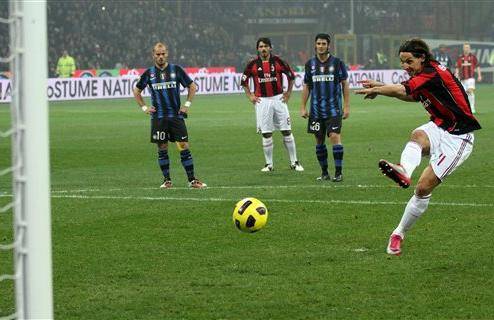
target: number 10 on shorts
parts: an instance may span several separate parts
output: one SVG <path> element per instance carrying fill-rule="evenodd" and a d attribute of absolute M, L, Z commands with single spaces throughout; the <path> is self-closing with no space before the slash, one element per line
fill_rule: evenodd
<path fill-rule="evenodd" d="M 154 135 L 153 136 L 154 139 L 157 140 L 163 141 L 166 140 L 166 132 L 164 131 L 156 131 Z"/>

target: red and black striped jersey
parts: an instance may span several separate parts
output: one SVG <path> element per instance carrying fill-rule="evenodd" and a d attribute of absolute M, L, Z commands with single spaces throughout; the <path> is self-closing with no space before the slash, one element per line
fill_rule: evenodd
<path fill-rule="evenodd" d="M 459 70 L 459 75 L 461 80 L 472 78 L 474 78 L 475 67 L 476 69 L 478 65 L 478 61 L 476 57 L 476 56 L 471 53 L 467 54 L 469 55 L 462 55 L 458 57 L 457 62 L 457 67 Z"/>
<path fill-rule="evenodd" d="M 463 134 L 482 128 L 477 120 L 472 114 L 467 95 L 461 84 L 445 66 L 443 66 L 436 61 L 432 61 L 425 65 L 423 71 L 402 83 L 405 87 L 407 94 L 412 96 L 416 100 L 422 103 L 431 116 L 431 120 L 437 125 L 452 134 Z"/>
<path fill-rule="evenodd" d="M 267 61 L 263 61 L 259 56 L 250 61 L 247 65 L 242 76 L 241 85 L 249 87 L 249 79 L 253 77 L 254 87 L 255 87 L 254 92 L 257 97 L 270 97 L 283 93 L 283 75 L 284 73 L 289 81 L 295 79 L 295 75 L 292 69 L 287 63 L 277 56 L 271 55 Z"/>

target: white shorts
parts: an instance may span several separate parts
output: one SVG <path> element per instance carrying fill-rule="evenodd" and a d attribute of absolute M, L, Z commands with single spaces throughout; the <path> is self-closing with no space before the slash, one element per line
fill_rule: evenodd
<path fill-rule="evenodd" d="M 469 78 L 467 79 L 461 80 L 461 83 L 465 90 L 466 92 L 469 89 L 475 89 L 475 79 L 473 78 Z"/>
<path fill-rule="evenodd" d="M 430 164 L 435 174 L 441 181 L 449 175 L 469 157 L 473 149 L 474 137 L 474 133 L 469 133 L 461 135 L 453 135 L 442 129 L 431 121 L 415 129 L 414 131 L 423 130 L 428 136 L 430 143 Z"/>
<path fill-rule="evenodd" d="M 270 133 L 275 130 L 279 130 L 283 131 L 287 130 L 291 130 L 290 116 L 288 109 L 287 104 L 281 101 L 282 94 L 271 97 L 260 97 L 261 101 L 255 104 L 257 133 Z"/>

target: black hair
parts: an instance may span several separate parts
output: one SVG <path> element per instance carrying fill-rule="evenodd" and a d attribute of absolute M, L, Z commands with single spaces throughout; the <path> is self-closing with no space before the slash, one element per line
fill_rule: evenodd
<path fill-rule="evenodd" d="M 319 39 L 327 40 L 328 44 L 332 43 L 331 42 L 331 38 L 329 34 L 324 33 L 321 33 L 317 34 L 315 38 L 315 42 Z"/>
<path fill-rule="evenodd" d="M 400 47 L 399 49 L 399 53 L 404 52 L 409 52 L 416 58 L 424 57 L 424 62 L 428 62 L 434 60 L 434 59 L 427 44 L 421 39 L 417 38 L 413 38 L 413 39 L 406 40 Z"/>
<path fill-rule="evenodd" d="M 262 37 L 258 39 L 256 43 L 256 50 L 258 47 L 260 42 L 262 42 L 266 44 L 271 48 L 272 48 L 271 41 L 269 38 L 265 37 Z"/>

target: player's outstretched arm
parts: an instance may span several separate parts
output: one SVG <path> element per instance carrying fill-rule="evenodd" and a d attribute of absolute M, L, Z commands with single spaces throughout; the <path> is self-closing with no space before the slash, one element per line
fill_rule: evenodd
<path fill-rule="evenodd" d="M 364 95 L 364 99 L 374 99 L 377 95 L 381 95 L 390 97 L 394 97 L 404 101 L 415 102 L 415 101 L 412 97 L 407 95 L 406 90 L 404 85 L 398 84 L 393 84 L 391 85 L 386 85 L 367 88 L 356 90 L 355 93 L 356 94 Z"/>
<path fill-rule="evenodd" d="M 371 88 L 380 86 L 384 86 L 385 84 L 381 82 L 372 79 L 369 79 L 365 80 L 358 81 L 359 85 L 360 84 L 365 88 Z"/>

